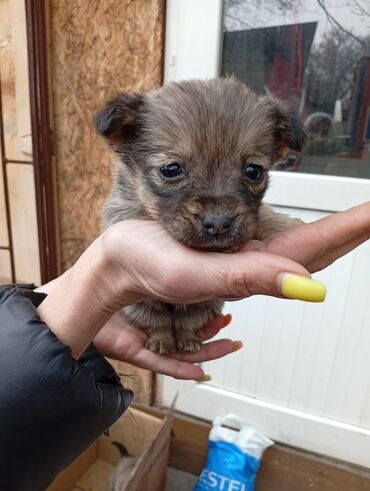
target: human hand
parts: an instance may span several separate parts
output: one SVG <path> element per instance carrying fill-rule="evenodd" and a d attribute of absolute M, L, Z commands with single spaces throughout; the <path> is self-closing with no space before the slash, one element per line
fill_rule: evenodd
<path fill-rule="evenodd" d="M 203 344 L 199 352 L 193 353 L 184 353 L 178 352 L 165 356 L 154 353 L 144 347 L 149 336 L 145 331 L 131 325 L 120 312 L 117 312 L 104 326 L 94 339 L 95 346 L 104 355 L 114 359 L 130 363 L 136 366 L 181 379 L 202 380 L 204 373 L 198 363 L 220 358 L 238 350 L 242 347 L 241 341 L 233 341 L 229 339 L 221 339 Z M 231 315 L 220 315 L 203 327 L 197 334 L 204 341 L 209 340 L 230 323 Z"/>
<path fill-rule="evenodd" d="M 370 238 L 370 202 L 344 212 L 329 216 L 312 223 L 300 225 L 280 233 L 265 242 L 251 241 L 243 248 L 242 252 L 266 252 L 288 257 L 304 265 L 310 273 L 319 271 L 366 240 Z M 194 355 L 176 353 L 171 357 L 162 357 L 145 350 L 143 343 L 146 339 L 145 333 L 132 327 L 119 315 L 112 323 L 108 322 L 95 339 L 98 348 L 114 358 L 121 359 L 142 367 L 147 368 L 180 378 L 195 378 L 199 376 L 200 367 L 192 365 L 191 363 L 217 358 L 236 350 L 239 341 L 221 340 L 203 346 L 195 361 Z M 140 339 L 139 347 L 136 343 L 132 346 L 141 348 L 129 354 L 127 350 L 129 335 L 133 333 Z M 208 337 L 213 337 L 218 331 L 214 329 L 222 319 L 216 319 L 215 324 L 208 327 Z"/>
<path fill-rule="evenodd" d="M 310 276 L 305 268 L 288 258 L 261 251 L 256 252 L 252 251 L 227 254 L 201 251 L 189 248 L 172 238 L 158 222 L 129 220 L 114 224 L 101 235 L 103 254 L 107 262 L 111 264 L 111 296 L 115 298 L 117 310 L 124 305 L 154 299 L 169 303 L 180 303 L 184 304 L 216 299 L 233 300 L 257 294 L 263 294 L 282 297 L 281 285 L 284 273 L 291 273 L 302 276 Z"/>
<path fill-rule="evenodd" d="M 126 221 L 115 224 L 104 232 L 84 253 L 74 266 L 57 281 L 51 291 L 47 285 L 39 289 L 50 293 L 38 309 L 43 319 L 61 340 L 71 347 L 74 356 L 78 357 L 99 331 L 122 306 L 145 300 L 156 299 L 171 303 L 193 303 L 213 299 L 233 300 L 259 294 L 302 299 L 312 301 L 323 301 L 326 292 L 321 284 L 305 277 L 329 264 L 369 238 L 370 224 L 370 202 L 350 210 L 330 216 L 312 224 L 300 225 L 281 233 L 263 244 L 252 240 L 243 250 L 233 254 L 209 253 L 190 249 L 172 239 L 158 223 L 142 221 Z M 300 277 L 298 285 L 294 276 L 285 273 L 291 273 Z"/>
<path fill-rule="evenodd" d="M 310 223 L 298 225 L 284 231 L 265 241 L 251 241 L 242 248 L 243 252 L 254 251 L 266 252 L 290 258 L 303 266 L 311 273 L 320 271 L 370 238 L 370 201 L 345 211 L 336 213 Z"/>

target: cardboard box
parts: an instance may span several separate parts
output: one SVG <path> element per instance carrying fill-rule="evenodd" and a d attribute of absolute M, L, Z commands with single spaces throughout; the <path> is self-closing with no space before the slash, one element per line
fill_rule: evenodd
<path fill-rule="evenodd" d="M 119 491 L 164 491 L 169 455 L 171 431 L 174 410 L 173 406 L 163 418 L 153 416 L 146 411 L 144 406 L 132 405 L 126 413 L 111 427 L 109 436 L 102 436 L 65 470 L 61 473 L 48 489 L 48 491 L 109 491 L 109 480 L 111 472 L 119 462 L 121 457 L 117 448 L 111 442 L 115 441 L 123 443 L 129 454 L 138 458 L 135 466 L 129 474 L 129 479 Z"/>

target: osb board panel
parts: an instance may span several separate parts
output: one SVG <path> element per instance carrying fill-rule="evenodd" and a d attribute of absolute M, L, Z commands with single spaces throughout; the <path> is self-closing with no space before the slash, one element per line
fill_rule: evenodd
<path fill-rule="evenodd" d="M 89 1 L 75 0 L 50 0 L 50 49 L 55 145 L 57 164 L 62 264 L 63 271 L 71 266 L 86 247 L 99 234 L 99 216 L 103 202 L 111 187 L 111 167 L 112 157 L 104 143 L 95 135 L 91 122 L 94 113 L 110 95 L 118 91 L 145 91 L 159 86 L 162 80 L 164 21 L 165 0 L 93 0 Z M 124 383 L 135 391 L 135 399 L 142 402 L 150 402 L 152 377 L 149 372 L 127 366 L 123 371 L 134 375 L 135 379 L 125 379 Z"/>
<path fill-rule="evenodd" d="M 113 366 L 120 376 L 121 381 L 125 388 L 130 389 L 134 391 L 134 396 L 133 403 L 152 404 L 153 400 L 154 378 L 152 373 L 148 370 L 140 369 L 130 364 L 113 360 L 108 360 Z"/>
<path fill-rule="evenodd" d="M 95 134 L 91 124 L 91 117 L 107 97 L 118 91 L 148 90 L 160 85 L 162 78 L 162 67 L 164 24 L 164 0 L 92 0 L 88 2 L 80 0 L 51 0 L 50 18 L 51 28 L 51 71 L 56 152 L 57 161 L 62 257 L 63 270 L 69 267 L 99 232 L 99 217 L 102 204 L 111 186 L 111 157 L 107 148 Z"/>

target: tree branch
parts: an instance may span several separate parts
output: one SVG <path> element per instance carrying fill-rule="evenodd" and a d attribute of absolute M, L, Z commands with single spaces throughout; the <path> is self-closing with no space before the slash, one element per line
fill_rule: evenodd
<path fill-rule="evenodd" d="M 349 36 L 356 40 L 357 42 L 367 49 L 370 47 L 370 46 L 363 42 L 362 39 L 353 34 L 353 33 L 342 26 L 334 17 L 328 10 L 325 4 L 325 0 L 317 0 L 318 5 L 321 7 L 325 14 L 328 20 L 338 28 Z"/>
<path fill-rule="evenodd" d="M 365 9 L 358 1 L 354 0 L 351 1 L 355 4 L 356 8 L 357 6 L 358 12 L 362 15 L 366 15 L 364 16 L 370 17 L 370 12 Z"/>

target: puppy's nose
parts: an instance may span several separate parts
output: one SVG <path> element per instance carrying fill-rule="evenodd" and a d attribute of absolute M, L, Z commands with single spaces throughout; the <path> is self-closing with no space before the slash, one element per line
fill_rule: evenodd
<path fill-rule="evenodd" d="M 211 214 L 205 215 L 202 219 L 202 224 L 205 231 L 212 236 L 217 237 L 229 231 L 233 222 L 233 218 L 229 216 L 225 215 L 220 215 Z"/>

